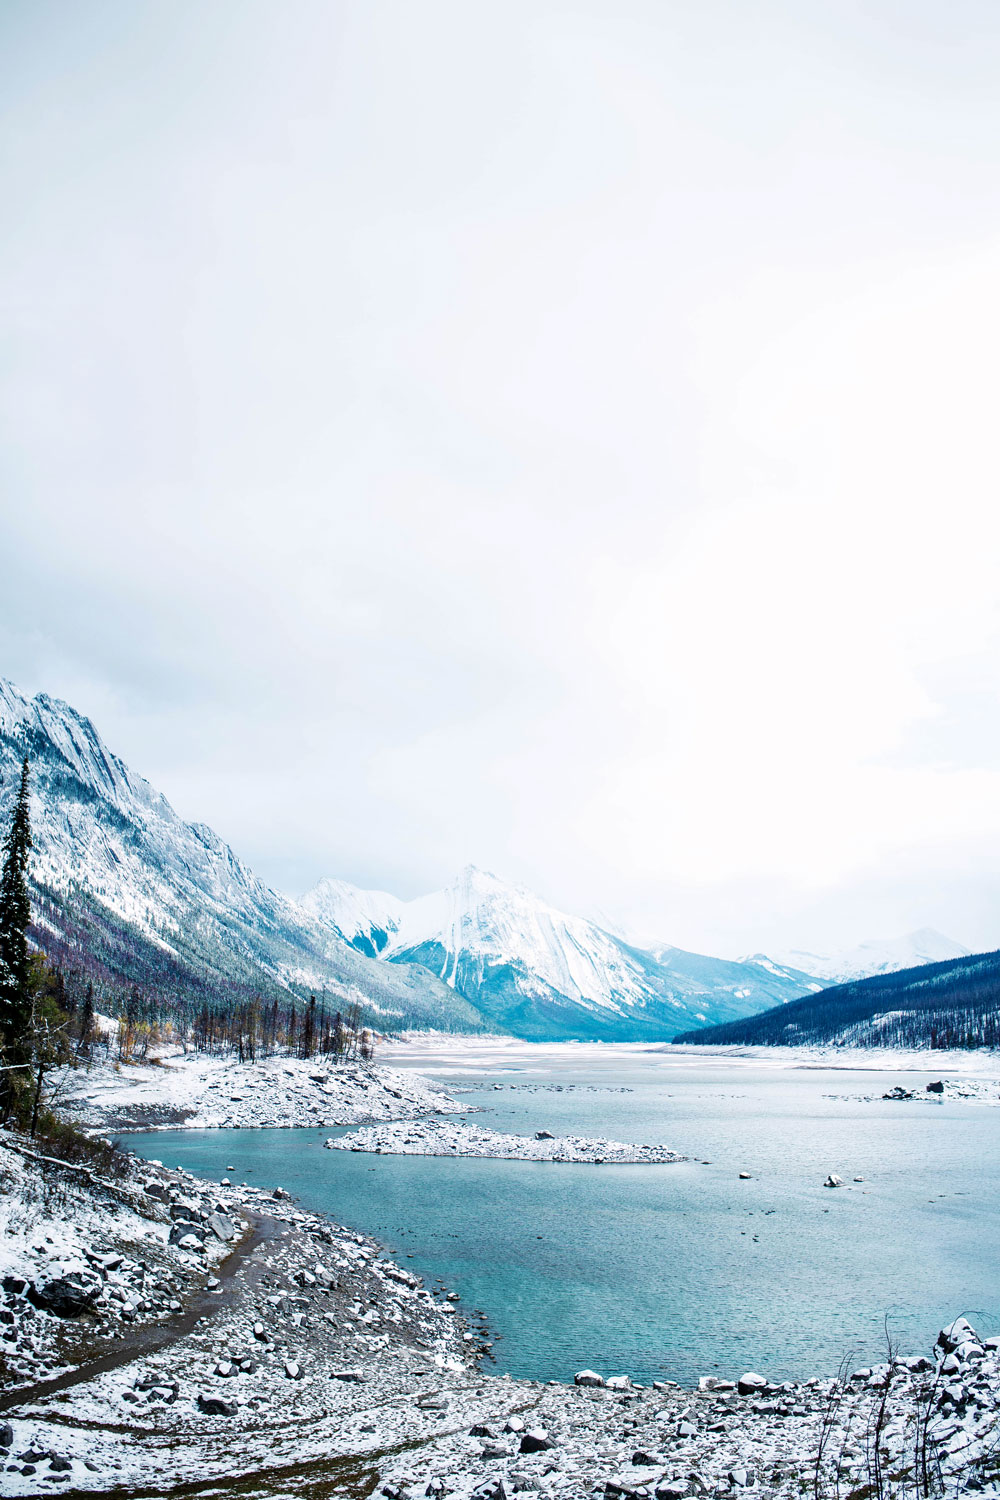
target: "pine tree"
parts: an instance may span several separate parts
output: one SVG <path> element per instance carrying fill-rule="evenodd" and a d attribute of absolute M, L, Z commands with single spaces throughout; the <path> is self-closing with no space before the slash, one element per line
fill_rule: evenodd
<path fill-rule="evenodd" d="M 77 1055 L 89 1058 L 95 1026 L 95 1013 L 93 1001 L 93 984 L 89 981 L 80 1022 Z"/>
<path fill-rule="evenodd" d="M 0 883 L 0 1044 L 8 1067 L 30 1063 L 28 1034 L 31 1018 L 30 972 L 27 933 L 31 915 L 27 876 L 29 856 L 32 846 L 29 812 L 29 763 L 26 755 L 22 767 L 19 792 L 14 808 L 10 827 L 4 842 L 4 860 Z M 6 1082 L 4 1097 L 8 1103 L 13 1093 L 13 1074 L 0 1074 Z"/>

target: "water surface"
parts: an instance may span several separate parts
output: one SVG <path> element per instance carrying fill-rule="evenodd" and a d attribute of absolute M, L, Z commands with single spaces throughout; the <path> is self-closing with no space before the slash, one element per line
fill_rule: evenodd
<path fill-rule="evenodd" d="M 482 1308 L 497 1332 L 496 1367 L 524 1377 L 567 1380 L 583 1365 L 644 1380 L 667 1378 L 693 1384 L 699 1375 L 756 1368 L 776 1379 L 832 1373 L 847 1351 L 868 1362 L 884 1349 L 884 1319 L 909 1353 L 927 1348 L 941 1324 L 964 1312 L 986 1333 L 1000 1326 L 999 1109 L 944 1103 L 859 1102 L 897 1082 L 922 1088 L 930 1076 L 729 1064 L 605 1046 L 487 1058 L 470 1077 L 446 1059 L 439 1076 L 469 1088 L 467 1103 L 490 1110 L 477 1122 L 523 1134 L 539 1129 L 667 1144 L 699 1160 L 664 1166 L 595 1166 L 367 1155 L 321 1149 L 330 1130 L 160 1132 L 128 1138 L 133 1149 L 204 1176 L 283 1186 L 312 1208 L 379 1238 L 411 1269 L 461 1292 L 464 1309 Z M 822 1187 L 829 1171 L 848 1181 L 842 1190 Z"/>

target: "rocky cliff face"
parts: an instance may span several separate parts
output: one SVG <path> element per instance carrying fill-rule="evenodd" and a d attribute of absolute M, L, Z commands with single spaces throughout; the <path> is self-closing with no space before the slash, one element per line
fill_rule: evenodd
<path fill-rule="evenodd" d="M 105 747 L 93 723 L 66 704 L 42 694 L 30 700 L 0 678 L 0 818 L 6 818 L 24 753 L 31 762 L 34 852 L 31 867 L 37 935 L 42 945 L 66 956 L 85 952 L 94 971 L 109 982 L 134 981 L 177 995 L 233 985 L 236 989 L 328 993 L 340 1003 L 358 1002 L 385 1024 L 475 1028 L 480 1018 L 462 998 L 419 967 L 387 968 L 357 951 L 297 903 L 267 887 L 207 825 L 184 822 L 161 794 Z"/>

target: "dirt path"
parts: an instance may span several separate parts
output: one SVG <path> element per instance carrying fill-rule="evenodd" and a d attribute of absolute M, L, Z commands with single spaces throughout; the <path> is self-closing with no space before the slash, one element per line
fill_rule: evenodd
<path fill-rule="evenodd" d="M 0 1412 L 6 1412 L 55 1394 L 168 1347 L 191 1332 L 199 1318 L 216 1315 L 232 1298 L 233 1288 L 219 1292 L 203 1290 L 195 1294 L 186 1308 L 169 1320 L 140 1330 L 126 1343 L 57 1377 L 0 1392 Z M 248 1213 L 252 1229 L 213 1272 L 222 1284 L 232 1282 L 246 1260 L 259 1246 L 286 1232 L 284 1226 L 268 1216 Z"/>

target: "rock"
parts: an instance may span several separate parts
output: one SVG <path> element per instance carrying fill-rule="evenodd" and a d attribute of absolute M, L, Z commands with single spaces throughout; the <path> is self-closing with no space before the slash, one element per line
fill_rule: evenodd
<path fill-rule="evenodd" d="M 946 1353 L 950 1353 L 966 1342 L 973 1342 L 978 1345 L 980 1341 L 972 1326 L 964 1317 L 960 1317 L 939 1332 L 936 1342 Z"/>
<path fill-rule="evenodd" d="M 631 1461 L 633 1465 L 645 1467 L 656 1467 L 660 1464 L 660 1460 L 656 1456 L 649 1453 L 645 1450 L 639 1449 L 632 1454 Z"/>
<path fill-rule="evenodd" d="M 4 1292 L 11 1296 L 18 1296 L 22 1294 L 26 1291 L 28 1284 L 24 1278 L 14 1275 L 4 1275 L 1 1284 Z"/>
<path fill-rule="evenodd" d="M 199 1394 L 197 1400 L 198 1407 L 204 1414 L 231 1417 L 237 1415 L 238 1407 L 236 1403 L 227 1401 L 220 1397 L 212 1395 Z"/>
<path fill-rule="evenodd" d="M 363 1371 L 355 1369 L 345 1369 L 343 1370 L 333 1370 L 329 1372 L 329 1378 L 345 1382 L 361 1383 L 364 1379 Z"/>
<path fill-rule="evenodd" d="M 578 1386 L 589 1387 L 604 1387 L 605 1381 L 602 1376 L 591 1370 L 586 1369 L 576 1373 L 574 1377 L 574 1384 Z"/>
<path fill-rule="evenodd" d="M 741 1171 L 738 1175 L 740 1180 L 752 1180 L 750 1172 Z"/>
<path fill-rule="evenodd" d="M 750 1395 L 759 1394 L 767 1388 L 768 1382 L 766 1378 L 755 1372 L 747 1372 L 738 1379 L 737 1390 L 740 1395 Z"/>
<path fill-rule="evenodd" d="M 519 1451 L 526 1454 L 550 1450 L 554 1445 L 550 1439 L 547 1430 L 540 1427 L 529 1429 L 522 1435 L 519 1447 Z"/>
<path fill-rule="evenodd" d="M 55 1456 L 50 1459 L 50 1469 L 54 1472 L 70 1472 L 72 1469 L 72 1463 L 68 1458 L 61 1456 Z"/>
<path fill-rule="evenodd" d="M 76 1279 L 68 1277 L 58 1277 L 43 1285 L 37 1285 L 28 1292 L 29 1299 L 34 1306 L 64 1318 L 73 1318 L 91 1310 L 100 1290 L 99 1283 L 84 1284 Z"/>
<path fill-rule="evenodd" d="M 153 1198 L 164 1202 L 168 1196 L 166 1187 L 162 1184 L 155 1181 L 145 1183 L 144 1188 L 146 1195 Z"/>
<path fill-rule="evenodd" d="M 677 1431 L 677 1437 L 682 1439 L 696 1436 L 697 1432 L 696 1426 L 690 1422 L 686 1421 L 682 1421 L 678 1424 Z"/>
<path fill-rule="evenodd" d="M 828 1188 L 838 1188 L 843 1186 L 843 1180 L 835 1174 L 831 1173 L 828 1176 L 823 1185 Z"/>
<path fill-rule="evenodd" d="M 12 1425 L 9 1423 L 0 1424 L 0 1447 L 9 1448 L 13 1447 L 14 1437 Z"/>
<path fill-rule="evenodd" d="M 734 1488 L 744 1488 L 753 1487 L 756 1482 L 756 1477 L 753 1471 L 740 1468 L 729 1471 L 727 1476 L 730 1486 Z"/>
<path fill-rule="evenodd" d="M 169 1243 L 173 1245 L 181 1245 L 188 1239 L 195 1239 L 200 1246 L 204 1235 L 204 1227 L 199 1223 L 188 1220 L 181 1220 L 174 1223 L 169 1234 Z"/>
<path fill-rule="evenodd" d="M 490 1426 L 480 1423 L 474 1425 L 470 1430 L 469 1436 L 494 1439 L 496 1435 Z"/>
<path fill-rule="evenodd" d="M 295 1360 L 286 1360 L 284 1363 L 285 1374 L 288 1379 L 296 1380 L 301 1378 L 302 1372 L 300 1365 Z"/>
<path fill-rule="evenodd" d="M 210 1215 L 207 1222 L 208 1227 L 217 1238 L 224 1242 L 228 1242 L 236 1236 L 236 1227 L 226 1215 L 216 1212 Z"/>
<path fill-rule="evenodd" d="M 689 1495 L 689 1485 L 686 1480 L 678 1478 L 662 1479 L 655 1489 L 656 1500 L 682 1500 Z"/>
<path fill-rule="evenodd" d="M 926 1093 L 943 1094 L 944 1090 L 944 1085 L 943 1081 L 934 1081 L 926 1084 Z"/>
<path fill-rule="evenodd" d="M 443 1411 L 448 1410 L 449 1404 L 448 1396 L 438 1393 L 431 1393 L 418 1399 L 416 1405 L 418 1410 Z"/>
<path fill-rule="evenodd" d="M 631 1381 L 627 1375 L 609 1377 L 606 1381 L 606 1387 L 610 1390 L 622 1391 L 631 1389 Z"/>
<path fill-rule="evenodd" d="M 914 1096 L 913 1092 L 905 1089 L 900 1086 L 896 1086 L 881 1097 L 885 1100 L 898 1101 L 907 1100 L 911 1100 Z"/>
<path fill-rule="evenodd" d="M 556 1138 L 553 1133 L 547 1130 L 543 1130 L 535 1132 L 535 1140 L 551 1140 Z"/>
<path fill-rule="evenodd" d="M 290 1200 L 292 1195 L 281 1187 L 277 1187 L 272 1190 L 271 1196 L 272 1200 Z"/>

